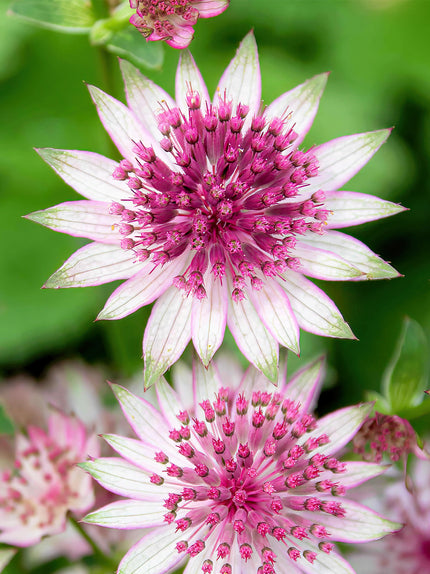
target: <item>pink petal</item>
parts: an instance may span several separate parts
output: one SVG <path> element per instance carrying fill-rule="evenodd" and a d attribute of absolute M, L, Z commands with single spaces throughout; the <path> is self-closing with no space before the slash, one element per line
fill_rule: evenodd
<path fill-rule="evenodd" d="M 253 289 L 249 290 L 249 297 L 257 312 L 259 317 L 270 333 L 278 343 L 299 354 L 299 327 L 286 294 L 284 290 L 274 281 L 266 279 L 261 290 L 257 290 Z"/>
<path fill-rule="evenodd" d="M 160 526 L 165 524 L 164 515 L 166 511 L 159 501 L 154 502 L 134 500 L 120 500 L 100 508 L 96 511 L 90 513 L 82 520 L 86 523 L 110 528 L 127 529 L 133 529 Z"/>
<path fill-rule="evenodd" d="M 298 240 L 295 247 L 292 251 L 292 255 L 300 260 L 300 272 L 305 275 L 319 279 L 333 281 L 346 280 L 356 278 L 360 278 L 363 274 L 359 269 L 335 253 L 323 249 L 314 245 L 311 246 Z"/>
<path fill-rule="evenodd" d="M 260 370 L 270 381 L 276 382 L 278 374 L 278 357 L 279 351 L 278 344 L 266 329 L 252 303 L 247 298 L 241 301 L 235 302 L 229 298 L 229 310 L 227 320 L 228 326 L 239 348 L 246 358 Z"/>
<path fill-rule="evenodd" d="M 180 55 L 179 62 L 176 74 L 176 89 L 175 89 L 177 105 L 181 108 L 184 113 L 188 114 L 188 107 L 186 99 L 186 96 L 190 88 L 194 91 L 199 93 L 201 100 L 200 108 L 204 114 L 208 105 L 210 105 L 210 97 L 206 85 L 200 72 L 190 52 L 184 50 Z"/>
<path fill-rule="evenodd" d="M 194 5 L 199 10 L 199 17 L 203 18 L 207 18 L 219 15 L 227 9 L 229 5 L 229 0 L 202 0 Z"/>
<path fill-rule="evenodd" d="M 312 124 L 318 109 L 320 99 L 326 85 L 328 77 L 328 73 L 324 73 L 315 76 L 309 80 L 277 98 L 266 108 L 265 115 L 269 117 L 288 117 L 288 125 L 293 127 L 298 136 L 294 145 L 299 145 L 303 140 L 310 128 Z"/>
<path fill-rule="evenodd" d="M 175 531 L 176 524 L 168 525 L 155 529 L 145 536 L 129 550 L 122 560 L 118 568 L 118 572 L 122 574 L 164 574 L 174 569 L 183 559 L 183 555 L 176 551 L 176 543 L 184 538 L 184 534 L 181 530 Z"/>
<path fill-rule="evenodd" d="M 109 204 L 101 202 L 83 200 L 79 201 L 66 202 L 44 210 L 37 211 L 25 216 L 26 218 L 41 224 L 55 231 L 66 233 L 73 236 L 83 237 L 104 243 L 113 244 L 119 244 L 121 236 L 112 230 L 112 226 L 116 223 L 116 219 L 109 212 Z"/>
<path fill-rule="evenodd" d="M 254 115 L 258 113 L 261 101 L 261 80 L 258 56 L 257 47 L 253 33 L 249 32 L 240 45 L 235 56 L 223 74 L 218 85 L 214 98 L 214 104 L 217 105 L 222 102 L 226 93 L 226 101 L 233 101 L 233 114 L 236 110 L 236 106 L 240 103 L 249 106 L 249 111 L 246 122 L 250 123 Z"/>
<path fill-rule="evenodd" d="M 63 180 L 80 194 L 88 199 L 98 201 L 119 201 L 133 196 L 129 187 L 122 181 L 115 180 L 112 175 L 118 163 L 99 154 L 83 151 L 62 150 L 46 148 L 36 150 L 39 154 L 58 174 Z"/>
<path fill-rule="evenodd" d="M 359 429 L 366 418 L 373 408 L 373 403 L 365 403 L 354 406 L 340 409 L 318 420 L 317 428 L 306 435 L 306 439 L 318 437 L 323 434 L 327 434 L 330 438 L 330 442 L 315 449 L 313 453 L 320 453 L 329 456 L 337 452 L 350 441 Z"/>
<path fill-rule="evenodd" d="M 136 274 L 115 290 L 106 302 L 105 306 L 98 316 L 98 320 L 111 320 L 121 318 L 126 316 L 138 309 L 152 302 L 165 292 L 171 285 L 174 277 L 182 272 L 188 256 L 184 255 L 170 261 L 163 265 L 159 265 L 155 267 L 151 260 L 147 260 L 144 264 L 140 264 Z"/>
<path fill-rule="evenodd" d="M 327 221 L 327 229 L 333 229 L 352 226 L 390 216 L 406 210 L 403 206 L 381 199 L 375 196 L 355 192 L 343 191 L 332 191 L 326 193 L 326 198 L 324 201 L 324 209 L 328 209 L 332 212 Z"/>
<path fill-rule="evenodd" d="M 96 107 L 101 120 L 107 132 L 123 157 L 131 161 L 135 158 L 135 154 L 133 150 L 135 143 L 141 141 L 144 145 L 149 146 L 154 143 L 151 136 L 140 122 L 136 115 L 132 112 L 123 104 L 101 90 L 93 86 L 89 86 L 89 90 Z M 163 151 L 159 151 L 163 159 L 169 157 Z"/>
<path fill-rule="evenodd" d="M 303 237 L 302 242 L 312 246 L 318 246 L 325 249 L 329 252 L 338 256 L 354 265 L 361 273 L 358 277 L 353 277 L 352 280 L 381 279 L 399 277 L 400 274 L 390 265 L 374 253 L 364 244 L 358 240 L 346 234 L 334 231 L 328 231 L 317 239 L 309 235 Z"/>
<path fill-rule="evenodd" d="M 206 297 L 201 300 L 194 300 L 192 308 L 191 325 L 192 338 L 195 348 L 203 363 L 207 366 L 223 341 L 227 318 L 228 302 L 228 295 L 226 282 L 221 283 L 219 280 L 214 280 L 210 273 L 205 273 L 204 283 L 206 291 Z"/>
<path fill-rule="evenodd" d="M 45 283 L 44 287 L 49 288 L 83 287 L 87 286 L 98 285 L 121 279 L 127 279 L 136 273 L 135 254 L 131 251 L 127 251 L 116 245 L 111 245 L 103 243 L 94 242 L 77 250 Z"/>
<path fill-rule="evenodd" d="M 142 75 L 138 69 L 125 60 L 120 60 L 120 64 L 123 77 L 125 84 L 127 103 L 134 114 L 149 133 L 154 140 L 153 145 L 160 140 L 162 136 L 158 126 L 157 116 L 166 109 L 166 105 L 169 109 L 177 106 L 169 94 L 149 79 Z"/>
<path fill-rule="evenodd" d="M 312 151 L 320 163 L 319 175 L 311 179 L 306 191 L 310 195 L 315 191 L 321 189 L 325 191 L 332 191 L 338 189 L 351 179 L 371 158 L 387 139 L 391 132 L 390 128 L 376 131 L 346 136 L 335 139 L 316 147 Z"/>
<path fill-rule="evenodd" d="M 328 296 L 320 289 L 300 274 L 294 272 L 289 270 L 282 277 L 279 283 L 286 292 L 295 315 L 301 328 L 312 333 L 319 335 L 341 338 L 354 338 L 353 333 L 337 308 Z"/>
<path fill-rule="evenodd" d="M 325 371 L 325 365 L 324 356 L 307 365 L 295 373 L 286 386 L 284 391 L 286 396 L 290 399 L 300 404 L 300 410 L 304 412 L 311 412 L 314 408 L 324 379 Z"/>
<path fill-rule="evenodd" d="M 191 311 L 193 301 L 192 297 L 186 297 L 175 287 L 171 287 L 156 301 L 147 324 L 144 335 L 143 346 L 145 366 L 144 376 L 145 388 L 150 387 L 180 356 L 191 338 Z"/>

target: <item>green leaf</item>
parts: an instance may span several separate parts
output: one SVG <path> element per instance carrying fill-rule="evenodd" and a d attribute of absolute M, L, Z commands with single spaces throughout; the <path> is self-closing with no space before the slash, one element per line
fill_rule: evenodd
<path fill-rule="evenodd" d="M 383 376 L 382 387 L 383 393 L 390 405 L 393 414 L 408 410 L 421 404 L 425 396 L 424 392 L 427 387 L 428 373 L 428 345 L 424 331 L 416 321 L 406 318 L 403 327 L 395 352 Z"/>
<path fill-rule="evenodd" d="M 13 423 L 6 413 L 3 405 L 1 403 L 0 405 L 0 435 L 3 434 L 10 435 L 14 434 L 15 429 Z"/>
<path fill-rule="evenodd" d="M 18 549 L 12 548 L 0 548 L 0 572 L 4 571 L 3 570 L 14 556 L 16 554 L 17 550 Z"/>
<path fill-rule="evenodd" d="M 11 5 L 10 13 L 37 25 L 47 28 L 68 33 L 88 33 L 96 20 L 90 0 L 15 0 Z"/>
<path fill-rule="evenodd" d="M 159 69 L 162 65 L 164 57 L 163 47 L 160 42 L 147 42 L 135 27 L 128 25 L 129 26 L 113 34 L 106 46 L 109 51 L 129 61 L 139 68 L 144 67 L 154 69 Z"/>

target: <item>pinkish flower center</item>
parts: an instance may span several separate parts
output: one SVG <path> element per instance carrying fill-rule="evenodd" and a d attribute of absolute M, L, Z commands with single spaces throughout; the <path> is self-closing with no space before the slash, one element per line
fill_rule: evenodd
<path fill-rule="evenodd" d="M 181 467 L 171 463 L 165 453 L 159 451 L 154 457 L 160 464 L 160 474 L 153 474 L 151 483 L 171 485 L 172 490 L 164 502 L 166 523 L 176 523 L 176 531 L 184 531 L 184 539 L 177 544 L 177 552 L 187 552 L 191 557 L 198 556 L 207 546 L 214 551 L 203 564 L 202 571 L 211 573 L 213 561 L 220 560 L 224 563 L 220 571 L 229 574 L 229 557 L 234 546 L 245 562 L 252 557 L 261 563 L 262 572 L 277 573 L 274 565 L 277 555 L 271 546 L 282 544 L 285 548 L 284 554 L 294 561 L 315 561 L 318 552 L 331 553 L 334 545 L 326 539 L 331 535 L 318 520 L 319 516 L 328 514 L 340 519 L 345 515 L 345 509 L 334 497 L 344 494 L 345 488 L 333 478 L 345 471 L 345 465 L 318 452 L 319 447 L 329 442 L 327 435 L 316 433 L 317 422 L 311 415 L 300 413 L 300 406 L 278 394 L 254 392 L 251 397 L 240 396 L 233 402 L 233 390 L 222 388 L 213 403 L 207 400 L 199 404 L 204 414 L 201 419 L 185 417 L 183 412 L 177 416 L 180 421 L 186 421 L 181 427 L 170 432 L 170 437 L 177 445 L 178 450 L 185 460 Z"/>
<path fill-rule="evenodd" d="M 288 268 L 299 269 L 300 261 L 291 255 L 297 237 L 309 231 L 322 234 L 329 212 L 323 208 L 324 192 L 318 191 L 304 200 L 302 193 L 309 179 L 318 174 L 318 163 L 311 151 L 305 152 L 296 149 L 294 142 L 297 137 L 289 118 L 269 118 L 266 113 L 248 119 L 249 107 L 239 104 L 234 110 L 231 102 L 225 99 L 202 110 L 200 93 L 190 90 L 187 95 L 188 113 L 184 115 L 178 108 L 165 109 L 158 117 L 160 131 L 163 136 L 159 143 L 168 155 L 161 159 L 152 147 L 146 147 L 140 142 L 135 144 L 136 162 L 122 160 L 113 175 L 116 179 L 126 180 L 133 193 L 132 201 L 111 204 L 111 213 L 119 217 L 114 230 L 122 235 L 121 246 L 134 251 L 139 262 L 150 258 L 155 265 L 161 265 L 187 252 L 190 256 L 188 269 L 174 281 L 177 287 L 200 298 L 206 297 L 203 276 L 207 272 L 220 281 L 227 274 L 231 277 L 233 299 L 241 300 L 247 288 L 261 289 L 265 278 L 280 275 Z"/>
<path fill-rule="evenodd" d="M 384 453 L 386 453 L 392 461 L 397 461 L 408 454 L 417 443 L 415 433 L 408 421 L 397 416 L 384 415 L 377 412 L 374 417 L 370 418 L 364 423 L 359 431 L 353 439 L 354 451 L 362 456 L 365 460 L 381 462 Z"/>
<path fill-rule="evenodd" d="M 135 9 L 139 19 L 133 19 L 133 24 L 136 25 L 144 36 L 149 37 L 154 31 L 159 40 L 170 37 L 174 34 L 175 28 L 175 23 L 178 24 L 178 20 L 183 19 L 185 24 L 194 25 L 198 19 L 199 11 L 193 5 L 196 0 L 130 0 L 130 4 L 131 8 Z"/>
<path fill-rule="evenodd" d="M 57 522 L 59 517 L 63 522 L 65 511 L 78 501 L 79 493 L 74 491 L 70 477 L 71 470 L 76 468 L 77 459 L 76 453 L 67 448 L 60 447 L 48 436 L 38 429 L 34 431 L 40 434 L 23 449 L 18 454 L 14 464 L 15 468 L 14 472 L 4 471 L 0 481 L 0 509 L 8 514 L 11 524 L 20 523 L 24 526 L 30 526 L 40 529 L 46 528 Z"/>

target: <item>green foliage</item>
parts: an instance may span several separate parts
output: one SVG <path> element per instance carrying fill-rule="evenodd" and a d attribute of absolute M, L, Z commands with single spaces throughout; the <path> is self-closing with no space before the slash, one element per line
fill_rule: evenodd
<path fill-rule="evenodd" d="M 15 429 L 12 420 L 8 417 L 2 404 L 0 402 L 0 435 L 6 434 L 7 435 L 11 435 L 13 434 Z M 1 560 L 0 558 L 0 562 L 1 564 Z"/>
<path fill-rule="evenodd" d="M 384 374 L 382 385 L 383 392 L 392 414 L 400 414 L 406 411 L 412 411 L 423 402 L 428 382 L 428 363 L 429 349 L 425 334 L 422 328 L 416 321 L 406 318 L 393 356 Z"/>
<path fill-rule="evenodd" d="M 87 33 L 95 22 L 95 17 L 90 0 L 15 0 L 12 4 L 10 10 L 12 14 L 40 26 L 67 33 Z"/>

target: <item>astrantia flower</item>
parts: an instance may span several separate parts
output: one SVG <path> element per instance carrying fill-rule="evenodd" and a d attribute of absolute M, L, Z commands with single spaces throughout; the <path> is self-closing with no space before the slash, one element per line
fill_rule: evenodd
<path fill-rule="evenodd" d="M 338 190 L 366 163 L 389 135 L 389 130 L 346 136 L 308 150 L 298 149 L 313 120 L 327 75 L 319 75 L 281 96 L 265 109 L 261 105 L 261 83 L 255 39 L 249 34 L 220 80 L 213 102 L 189 52 L 181 55 L 176 81 L 176 101 L 126 62 L 122 62 L 129 108 L 92 86 L 90 90 L 103 123 L 124 158 L 119 164 L 95 153 L 42 149 L 40 155 L 88 201 L 67 202 L 27 217 L 55 230 L 95 240 L 76 252 L 45 284 L 52 288 L 101 284 L 118 279 L 128 279 L 111 295 L 98 319 L 119 319 L 156 300 L 144 334 L 145 384 L 150 385 L 178 358 L 191 338 L 200 357 L 206 366 L 222 343 L 226 322 L 243 354 L 271 380 L 277 380 L 278 344 L 299 352 L 299 326 L 312 333 L 334 337 L 353 337 L 352 332 L 331 300 L 305 276 L 329 280 L 357 280 L 395 277 L 398 273 L 355 238 L 332 230 L 384 217 L 402 210 L 398 205 L 360 193 Z"/>
<path fill-rule="evenodd" d="M 186 48 L 192 40 L 194 33 L 193 27 L 199 18 L 209 18 L 220 14 L 227 9 L 230 0 L 130 0 L 131 9 L 136 9 L 136 13 L 130 18 L 130 22 L 150 41 L 163 40 L 174 48 Z"/>
<path fill-rule="evenodd" d="M 428 459 L 429 455 L 418 446 L 416 433 L 409 422 L 407 420 L 395 415 L 386 415 L 376 412 L 374 416 L 365 421 L 360 430 L 353 439 L 354 452 L 360 454 L 365 460 L 382 462 L 384 453 L 394 462 L 403 459 L 406 464 L 407 455 L 411 453 L 420 458 Z"/>
<path fill-rule="evenodd" d="M 353 573 L 352 569 L 334 550 L 334 541 L 361 542 L 377 539 L 399 526 L 344 497 L 348 489 L 386 470 L 377 464 L 362 462 L 340 462 L 335 455 L 351 438 L 361 425 L 372 405 L 364 404 L 340 410 L 318 421 L 308 412 L 321 380 L 321 361 L 317 361 L 297 374 L 288 385 L 282 380 L 275 392 L 267 379 L 251 368 L 236 389 L 221 381 L 211 367 L 206 371 L 200 364 L 194 370 L 192 405 L 188 408 L 163 379 L 157 386 L 160 411 L 116 384 L 113 389 L 129 422 L 137 436 L 138 440 L 105 434 L 105 439 L 122 456 L 89 461 L 82 465 L 104 487 L 127 498 L 89 514 L 85 521 L 113 528 L 152 528 L 122 559 L 118 572 L 124 574 L 164 573 L 174 569 L 184 558 L 190 558 L 184 573 L 235 574 L 245 571 L 250 574 L 313 573 Z"/>
<path fill-rule="evenodd" d="M 357 574 L 378 573 L 386 572 L 392 574 L 418 574 L 430 572 L 430 462 L 426 460 L 416 460 L 411 473 L 411 487 L 407 489 L 403 477 L 393 484 L 384 481 L 384 491 L 377 496 L 378 506 L 392 518 L 404 524 L 403 528 L 398 532 L 370 545 L 351 555 L 351 560 L 356 568 Z"/>
<path fill-rule="evenodd" d="M 49 419 L 47 432 L 35 426 L 28 427 L 28 437 L 20 434 L 16 438 L 16 456 L 13 470 L 4 470 L 0 477 L 0 542 L 22 547 L 30 546 L 40 541 L 43 536 L 57 534 L 65 529 L 67 511 L 83 515 L 94 503 L 93 485 L 86 474 L 76 466 L 78 462 L 85 460 L 89 454 L 97 457 L 99 450 L 95 435 L 87 436 L 85 427 L 77 418 L 67 416 L 59 411 L 53 411 Z"/>

